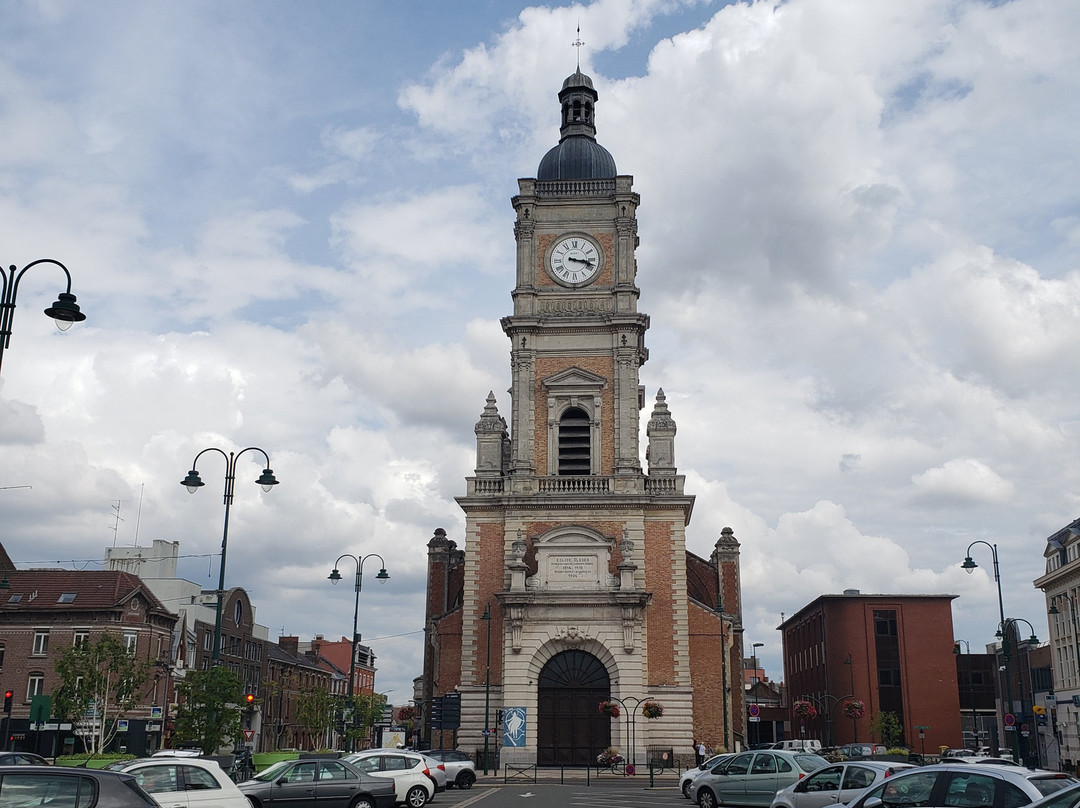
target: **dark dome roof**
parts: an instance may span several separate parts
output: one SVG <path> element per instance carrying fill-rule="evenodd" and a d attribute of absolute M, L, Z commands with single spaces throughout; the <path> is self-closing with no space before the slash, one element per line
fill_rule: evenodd
<path fill-rule="evenodd" d="M 590 179 L 613 179 L 617 174 L 614 158 L 605 148 L 596 142 L 595 133 L 594 107 L 598 96 L 590 77 L 584 74 L 578 69 L 564 81 L 559 97 L 561 112 L 560 142 L 543 157 L 537 171 L 537 180 Z"/>
<path fill-rule="evenodd" d="M 616 174 L 616 166 L 613 156 L 602 146 L 593 139 L 582 135 L 576 135 L 564 139 L 542 158 L 537 171 L 537 180 L 582 179 L 601 179 L 614 178 Z"/>

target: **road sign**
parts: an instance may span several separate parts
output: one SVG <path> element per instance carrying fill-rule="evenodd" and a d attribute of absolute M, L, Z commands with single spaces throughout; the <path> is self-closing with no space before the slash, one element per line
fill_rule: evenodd
<path fill-rule="evenodd" d="M 253 740 L 255 734 L 254 730 L 248 729 L 244 729 L 243 734 L 246 741 L 250 741 Z"/>
<path fill-rule="evenodd" d="M 1016 723 L 1016 718 L 1014 714 L 1010 713 L 1006 713 L 1004 716 L 1004 723 L 1007 728 L 1013 728 Z"/>
<path fill-rule="evenodd" d="M 760 722 L 761 719 L 760 716 L 752 715 L 747 719 L 751 722 Z"/>
<path fill-rule="evenodd" d="M 760 708 L 758 704 L 754 703 L 749 705 L 748 712 L 751 717 L 755 717 L 759 716 L 760 712 Z"/>

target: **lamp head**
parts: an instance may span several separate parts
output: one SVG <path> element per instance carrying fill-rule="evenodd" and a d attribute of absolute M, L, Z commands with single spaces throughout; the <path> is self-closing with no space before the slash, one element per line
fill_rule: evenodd
<path fill-rule="evenodd" d="M 484 612 L 479 619 L 489 621 L 491 620 L 490 605 L 486 603 Z"/>
<path fill-rule="evenodd" d="M 77 304 L 75 295 L 66 292 L 59 294 L 57 299 L 50 308 L 43 310 L 46 315 L 54 319 L 60 331 L 67 331 L 73 323 L 85 320 L 86 316 L 80 312 L 80 308 Z"/>
<path fill-rule="evenodd" d="M 6 573 L 1 581 L 0 579 L 0 590 L 7 590 L 11 588 L 10 582 Z"/>
<path fill-rule="evenodd" d="M 382 567 L 375 577 L 381 583 L 385 583 L 390 577 L 386 569 Z"/>
<path fill-rule="evenodd" d="M 1052 603 L 1048 612 L 1049 615 L 1057 615 L 1060 613 L 1056 605 L 1056 603 Z"/>
<path fill-rule="evenodd" d="M 278 483 L 271 469 L 268 467 L 263 470 L 261 475 L 256 482 L 262 487 L 263 491 L 269 493 L 272 489 L 272 487 L 278 484 Z"/>
<path fill-rule="evenodd" d="M 339 570 L 335 567 L 327 578 L 335 585 L 342 580 L 342 576 L 340 575 Z"/>
<path fill-rule="evenodd" d="M 961 566 L 967 573 L 971 574 L 976 567 L 978 566 L 970 556 L 967 556 Z"/>
<path fill-rule="evenodd" d="M 185 479 L 180 483 L 187 488 L 188 492 L 193 494 L 200 487 L 204 485 L 197 471 L 194 468 L 189 471 Z"/>

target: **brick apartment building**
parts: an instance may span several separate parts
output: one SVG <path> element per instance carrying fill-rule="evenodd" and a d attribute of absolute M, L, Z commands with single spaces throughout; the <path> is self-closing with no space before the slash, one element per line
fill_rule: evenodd
<path fill-rule="evenodd" d="M 791 703 L 807 698 L 818 708 L 816 718 L 802 718 L 791 713 L 789 738 L 819 739 L 825 745 L 841 745 L 858 741 L 879 740 L 871 731 L 873 717 L 884 710 L 897 716 L 903 729 L 900 741 L 916 753 L 938 753 L 939 746 L 960 747 L 962 739 L 951 604 L 956 595 L 863 595 L 856 589 L 841 594 L 821 596 L 782 622 L 785 680 Z M 843 703 L 852 695 L 866 706 L 864 716 L 854 720 L 843 715 Z"/>
<path fill-rule="evenodd" d="M 16 570 L 4 552 L 6 564 L 0 584 L 0 689 L 14 691 L 13 708 L 7 742 L 11 748 L 52 756 L 82 750 L 72 726 L 65 716 L 44 716 L 41 697 L 50 697 L 61 683 L 55 667 L 62 649 L 84 642 L 93 642 L 107 631 L 122 641 L 134 656 L 154 664 L 127 715 L 127 729 L 115 737 L 112 747 L 142 754 L 161 747 L 165 728 L 167 670 L 175 617 L 140 579 L 129 573 L 114 571 L 77 571 L 58 569 Z M 44 718 L 42 728 L 31 727 L 31 708 L 37 704 L 36 717 Z"/>

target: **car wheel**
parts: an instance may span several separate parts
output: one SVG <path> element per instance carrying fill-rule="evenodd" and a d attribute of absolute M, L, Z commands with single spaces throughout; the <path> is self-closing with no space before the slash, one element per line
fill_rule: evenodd
<path fill-rule="evenodd" d="M 374 801 L 369 797 L 361 794 L 350 806 L 350 808 L 376 808 Z"/>
<path fill-rule="evenodd" d="M 690 792 L 692 784 L 692 781 L 688 780 L 683 783 L 681 787 L 681 791 L 684 797 L 688 799 L 690 798 Z"/>
<path fill-rule="evenodd" d="M 427 803 L 429 798 L 427 790 L 423 786 L 417 785 L 409 789 L 406 795 L 405 803 L 410 808 L 422 808 Z"/>
<path fill-rule="evenodd" d="M 247 796 L 246 798 L 251 808 L 259 808 L 259 804 L 257 800 L 251 796 Z"/>
<path fill-rule="evenodd" d="M 471 770 L 463 770 L 458 776 L 455 782 L 456 786 L 462 789 L 470 789 L 476 781 L 476 776 Z"/>
<path fill-rule="evenodd" d="M 698 794 L 698 805 L 702 808 L 717 808 L 718 803 L 716 798 L 712 791 L 707 788 L 702 788 Z"/>

